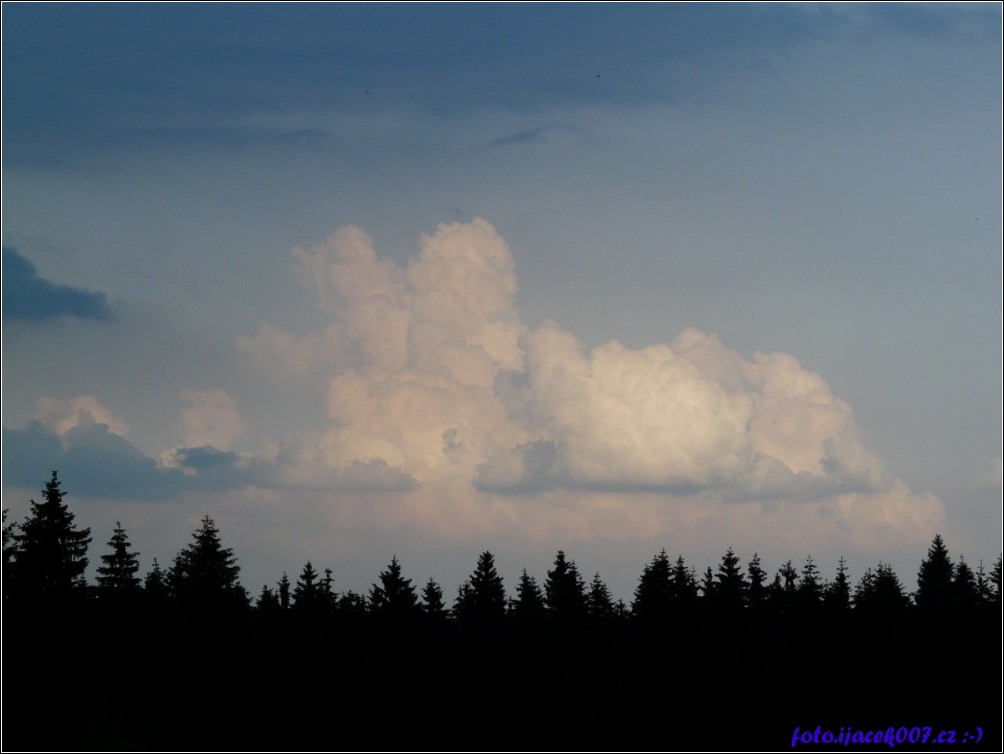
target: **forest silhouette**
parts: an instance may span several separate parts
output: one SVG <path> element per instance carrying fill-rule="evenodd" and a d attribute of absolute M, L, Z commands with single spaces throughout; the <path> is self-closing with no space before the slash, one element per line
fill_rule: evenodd
<path fill-rule="evenodd" d="M 94 584 L 86 580 L 92 532 L 77 526 L 55 471 L 23 522 L 3 525 L 3 750 L 778 750 L 792 747 L 793 730 L 870 731 L 904 727 L 956 732 L 956 749 L 1001 749 L 1001 556 L 989 570 L 952 557 L 939 534 L 920 558 L 916 589 L 910 592 L 890 566 L 880 562 L 851 584 L 843 557 L 828 578 L 810 556 L 800 568 L 789 560 L 771 578 L 755 553 L 745 564 L 731 548 L 701 575 L 683 559 L 660 551 L 642 568 L 630 605 L 614 598 L 598 573 L 587 579 L 563 550 L 541 580 L 524 569 L 510 594 L 490 552 L 483 552 L 451 601 L 434 579 L 416 587 L 395 555 L 366 594 L 335 590 L 335 573 L 307 561 L 298 575 L 282 575 L 253 596 L 241 585 L 239 561 L 208 514 L 169 566 L 154 562 L 144 577 L 125 528 L 118 522 L 101 554 Z M 904 740 L 895 749 L 931 748 Z M 797 748 L 834 748 L 800 741 Z"/>

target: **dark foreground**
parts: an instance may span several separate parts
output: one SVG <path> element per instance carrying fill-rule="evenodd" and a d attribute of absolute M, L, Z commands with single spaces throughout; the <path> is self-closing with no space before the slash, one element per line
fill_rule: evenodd
<path fill-rule="evenodd" d="M 790 750 L 797 729 L 796 749 L 860 751 L 895 750 L 968 751 L 1001 749 L 1001 618 L 997 611 L 924 617 L 914 610 L 888 615 L 827 614 L 758 616 L 751 613 L 679 616 L 656 625 L 630 620 L 492 626 L 422 621 L 395 623 L 366 616 L 312 619 L 294 613 L 268 617 L 253 612 L 212 616 L 148 609 L 112 609 L 87 604 L 56 610 L 5 610 L 3 640 L 3 750 Z M 882 744 L 861 742 L 865 733 L 883 732 Z M 894 747 L 883 739 L 891 727 Z M 822 743 L 828 730 L 836 741 Z"/>

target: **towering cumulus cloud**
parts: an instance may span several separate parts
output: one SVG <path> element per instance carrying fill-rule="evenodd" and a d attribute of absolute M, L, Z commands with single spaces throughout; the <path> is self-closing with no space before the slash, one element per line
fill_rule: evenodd
<path fill-rule="evenodd" d="M 377 255 L 371 239 L 357 227 L 340 228 L 321 245 L 293 251 L 298 275 L 332 319 L 324 332 L 297 337 L 267 325 L 241 347 L 260 364 L 284 365 L 288 374 L 325 373 L 329 430 L 285 446 L 282 458 L 291 469 L 318 466 L 343 471 L 369 464 L 406 475 L 416 483 L 408 494 L 413 504 L 434 491 L 442 507 L 464 495 L 463 517 L 500 516 L 510 522 L 525 517 L 580 516 L 593 505 L 621 510 L 624 533 L 697 510 L 728 516 L 727 509 L 752 505 L 760 512 L 793 506 L 826 508 L 826 518 L 848 523 L 895 521 L 895 525 L 926 529 L 942 517 L 940 502 L 913 494 L 862 446 L 851 407 L 833 395 L 825 381 L 786 353 L 758 354 L 747 360 L 724 346 L 716 336 L 690 328 L 666 343 L 633 350 L 613 341 L 587 351 L 571 332 L 552 322 L 530 331 L 521 322 L 515 302 L 517 283 L 511 251 L 489 222 L 479 218 L 467 224 L 441 225 L 433 235 L 422 237 L 420 254 L 404 267 Z M 558 499 L 565 501 L 562 515 L 546 505 L 531 513 L 532 503 Z"/>

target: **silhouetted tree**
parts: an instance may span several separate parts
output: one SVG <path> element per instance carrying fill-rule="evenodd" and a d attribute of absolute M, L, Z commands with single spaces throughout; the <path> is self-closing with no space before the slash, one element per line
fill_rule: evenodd
<path fill-rule="evenodd" d="M 130 551 L 130 545 L 127 535 L 120 522 L 116 522 L 112 537 L 108 542 L 111 552 L 100 557 L 103 563 L 97 570 L 98 575 L 97 579 L 98 587 L 105 597 L 121 598 L 135 596 L 140 587 L 140 578 L 136 575 L 140 568 L 137 554 Z"/>
<path fill-rule="evenodd" d="M 287 572 L 284 571 L 281 579 L 277 584 L 277 589 L 279 605 L 282 610 L 288 610 L 291 606 L 291 584 Z"/>
<path fill-rule="evenodd" d="M 645 565 L 635 592 L 631 608 L 632 613 L 636 618 L 649 622 L 664 622 L 671 612 L 674 593 L 670 562 L 664 548 L 651 562 Z"/>
<path fill-rule="evenodd" d="M 990 574 L 990 581 L 992 588 L 993 599 L 995 604 L 1000 608 L 1002 601 L 1002 561 L 1004 561 L 1001 556 L 999 556 Z"/>
<path fill-rule="evenodd" d="M 192 542 L 178 553 L 168 574 L 168 583 L 172 592 L 182 604 L 200 611 L 218 612 L 247 606 L 247 594 L 238 581 L 240 569 L 232 549 L 222 547 L 218 529 L 210 516 L 206 514 L 201 521 L 201 525 L 193 534 Z"/>
<path fill-rule="evenodd" d="M 940 534 L 936 534 L 926 556 L 922 562 L 918 574 L 918 588 L 914 596 L 917 607 L 927 611 L 946 611 L 952 599 L 954 568 L 947 549 Z"/>
<path fill-rule="evenodd" d="M 855 590 L 854 603 L 855 608 L 867 612 L 889 612 L 905 609 L 909 604 L 909 600 L 897 576 L 890 565 L 880 562 L 874 571 L 870 567 L 866 570 Z"/>
<path fill-rule="evenodd" d="M 712 600 L 715 596 L 716 591 L 716 583 L 712 569 L 708 566 L 705 571 L 701 581 L 701 592 L 703 604 L 710 605 Z"/>
<path fill-rule="evenodd" d="M 810 554 L 806 560 L 797 589 L 798 601 L 803 610 L 815 609 L 819 604 L 822 596 L 823 590 L 819 580 L 819 572 Z"/>
<path fill-rule="evenodd" d="M 789 611 L 795 608 L 797 601 L 798 573 L 789 558 L 777 572 L 772 590 L 772 594 L 776 607 L 782 611 Z"/>
<path fill-rule="evenodd" d="M 483 624 L 500 625 L 504 619 L 506 602 L 503 580 L 496 570 L 492 553 L 485 551 L 479 557 L 475 570 L 471 576 L 459 590 L 454 612 L 458 619 Z"/>
<path fill-rule="evenodd" d="M 317 612 L 320 605 L 320 586 L 318 582 L 318 575 L 309 559 L 304 566 L 293 590 L 292 599 L 293 608 L 300 611 L 309 612 Z"/>
<path fill-rule="evenodd" d="M 533 624 L 540 620 L 545 614 L 544 596 L 535 578 L 528 574 L 528 570 L 524 567 L 516 586 L 516 597 L 510 602 L 510 614 L 515 622 L 526 624 Z"/>
<path fill-rule="evenodd" d="M 274 590 L 264 584 L 256 603 L 256 609 L 263 613 L 273 614 L 281 610 L 279 599 Z"/>
<path fill-rule="evenodd" d="M 679 555 L 670 572 L 669 593 L 670 609 L 684 615 L 693 608 L 697 599 L 697 585 L 693 570 L 688 568 L 683 557 Z"/>
<path fill-rule="evenodd" d="M 842 555 L 838 562 L 838 568 L 834 581 L 827 585 L 824 594 L 824 605 L 829 609 L 837 611 L 845 610 L 850 607 L 851 592 L 849 580 L 847 576 L 847 569 L 845 560 Z"/>
<path fill-rule="evenodd" d="M 335 612 L 337 608 L 338 597 L 333 588 L 334 582 L 332 569 L 326 567 L 324 571 L 324 576 L 319 583 L 318 588 L 318 607 L 321 612 L 329 615 Z"/>
<path fill-rule="evenodd" d="M 425 614 L 436 623 L 445 620 L 448 616 L 448 611 L 444 603 L 442 590 L 438 583 L 434 579 L 430 577 L 422 591 L 422 608 Z"/>
<path fill-rule="evenodd" d="M 761 562 L 758 554 L 755 552 L 753 557 L 749 563 L 747 568 L 748 574 L 748 586 L 746 594 L 746 604 L 751 608 L 759 609 L 767 599 L 767 587 L 766 583 L 767 575 L 761 566 Z"/>
<path fill-rule="evenodd" d="M 791 596 L 797 592 L 798 580 L 798 574 L 796 570 L 793 566 L 790 559 L 779 569 L 778 574 L 782 580 L 782 588 L 785 594 Z"/>
<path fill-rule="evenodd" d="M 955 567 L 952 585 L 952 605 L 955 610 L 973 610 L 979 605 L 980 599 L 975 574 L 961 556 Z"/>
<path fill-rule="evenodd" d="M 7 524 L 7 518 L 9 511 L 5 508 L 2 513 L 3 521 L 3 554 L 4 558 L 3 567 L 3 598 L 5 602 L 11 594 L 12 578 L 13 571 L 18 549 L 16 542 L 15 535 L 17 531 L 17 524 L 13 522 Z"/>
<path fill-rule="evenodd" d="M 976 587 L 979 604 L 984 607 L 992 605 L 994 601 L 994 597 L 991 585 L 990 576 L 987 574 L 982 558 L 976 570 Z"/>
<path fill-rule="evenodd" d="M 151 568 L 144 580 L 144 590 L 148 597 L 155 600 L 159 600 L 166 599 L 169 593 L 166 575 L 160 566 L 158 560 L 154 557 Z"/>
<path fill-rule="evenodd" d="M 730 611 L 735 611 L 741 609 L 744 603 L 744 596 L 747 589 L 747 585 L 739 563 L 739 559 L 730 547 L 722 558 L 716 576 L 714 602 L 718 608 Z"/>
<path fill-rule="evenodd" d="M 609 590 L 597 571 L 592 580 L 587 597 L 587 611 L 591 618 L 602 620 L 608 620 L 616 616 L 616 609 Z"/>
<path fill-rule="evenodd" d="M 344 593 L 339 597 L 338 604 L 338 611 L 342 616 L 352 619 L 362 619 L 366 617 L 369 611 L 369 605 L 365 597 L 350 590 Z"/>
<path fill-rule="evenodd" d="M 403 578 L 400 564 L 395 554 L 387 569 L 379 574 L 380 584 L 375 584 L 371 587 L 369 600 L 370 609 L 373 614 L 392 621 L 404 620 L 414 617 L 418 611 L 417 596 L 411 580 Z"/>
<path fill-rule="evenodd" d="M 550 614 L 560 620 L 578 620 L 586 615 L 586 603 L 585 584 L 574 562 L 566 559 L 564 552 L 559 550 L 554 563 L 554 568 L 548 571 L 545 586 L 545 604 Z"/>
<path fill-rule="evenodd" d="M 142 596 L 141 597 L 144 608 L 154 614 L 163 614 L 172 606 L 173 602 L 166 572 L 162 569 L 157 558 L 154 558 L 150 568 L 143 580 Z"/>
<path fill-rule="evenodd" d="M 74 523 L 74 515 L 63 501 L 65 493 L 61 490 L 57 472 L 53 471 L 50 479 L 43 491 L 42 503 L 31 500 L 31 511 L 18 532 L 11 532 L 18 552 L 14 564 L 14 588 L 27 596 L 51 599 L 65 599 L 85 585 L 84 573 L 88 563 L 86 552 L 91 540 L 89 528 L 77 529 Z"/>

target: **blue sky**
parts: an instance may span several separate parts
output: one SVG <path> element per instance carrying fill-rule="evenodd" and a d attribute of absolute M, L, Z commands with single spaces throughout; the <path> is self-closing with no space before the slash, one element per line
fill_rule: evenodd
<path fill-rule="evenodd" d="M 342 589 L 365 589 L 395 552 L 418 582 L 433 575 L 451 592 L 486 548 L 494 551 L 510 585 L 524 565 L 541 576 L 559 547 L 627 599 L 643 564 L 662 547 L 704 569 L 732 545 L 746 561 L 757 549 L 770 568 L 811 554 L 827 573 L 843 553 L 856 573 L 887 559 L 909 584 L 934 532 L 971 561 L 995 558 L 1001 548 L 1001 19 L 998 5 L 584 4 L 229 4 L 6 4 L 3 8 L 3 480 L 5 505 L 19 518 L 55 466 L 95 541 L 93 560 L 120 519 L 145 560 L 169 561 L 208 512 L 237 552 L 251 591 L 310 560 L 333 569 Z"/>

